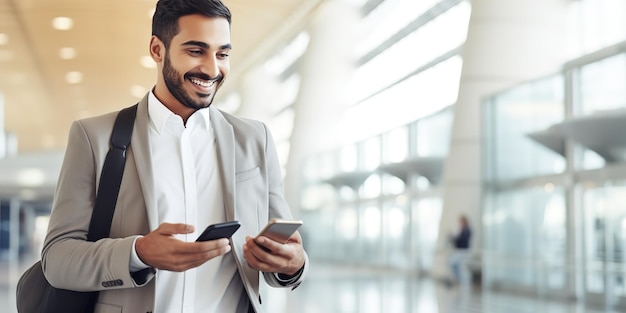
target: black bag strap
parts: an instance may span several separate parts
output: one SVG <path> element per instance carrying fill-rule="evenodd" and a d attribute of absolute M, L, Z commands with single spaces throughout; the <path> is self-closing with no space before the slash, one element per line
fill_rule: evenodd
<path fill-rule="evenodd" d="M 89 230 L 87 240 L 93 242 L 109 236 L 109 232 L 125 166 L 126 154 L 126 150 L 130 145 L 137 108 L 137 104 L 120 111 L 116 118 L 111 136 L 111 146 L 106 156 L 102 170 L 94 207 L 90 222 Z"/>

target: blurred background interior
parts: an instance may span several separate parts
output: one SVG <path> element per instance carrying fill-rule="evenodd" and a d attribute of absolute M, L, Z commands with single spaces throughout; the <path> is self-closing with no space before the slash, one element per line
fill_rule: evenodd
<path fill-rule="evenodd" d="M 626 310 L 626 0 L 223 0 L 233 12 L 231 72 L 213 105 L 228 112 L 265 121 L 274 134 L 284 171 L 286 196 L 296 216 L 306 222 L 302 230 L 313 267 L 308 281 L 293 292 L 267 290 L 269 312 L 600 312 Z M 148 56 L 151 17 L 156 0 L 0 0 L 0 304 L 3 312 L 15 312 L 15 284 L 24 268 L 38 259 L 71 121 L 115 110 L 134 104 L 151 88 L 156 78 L 155 64 Z M 449 279 L 448 257 L 452 250 L 448 238 L 461 214 L 468 216 L 473 233 L 466 269 L 470 286 L 440 284 Z"/>

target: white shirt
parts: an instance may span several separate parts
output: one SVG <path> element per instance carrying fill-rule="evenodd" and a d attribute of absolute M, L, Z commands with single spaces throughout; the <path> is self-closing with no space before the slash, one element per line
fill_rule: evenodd
<path fill-rule="evenodd" d="M 210 122 L 210 111 L 206 109 L 198 110 L 188 118 L 185 126 L 180 116 L 174 114 L 168 109 L 150 92 L 148 102 L 148 110 L 150 121 L 149 137 L 152 157 L 152 169 L 155 179 L 159 223 L 182 223 L 194 225 L 195 233 L 176 235 L 179 240 L 193 242 L 208 225 L 226 221 L 222 189 L 219 178 L 220 172 L 216 156 L 215 137 Z M 232 252 L 223 256 L 215 258 L 198 267 L 181 273 L 162 270 L 158 271 L 156 277 L 155 312 L 208 313 L 246 311 L 248 303 Z M 130 267 L 132 271 L 148 267 L 139 260 L 134 250 Z"/>

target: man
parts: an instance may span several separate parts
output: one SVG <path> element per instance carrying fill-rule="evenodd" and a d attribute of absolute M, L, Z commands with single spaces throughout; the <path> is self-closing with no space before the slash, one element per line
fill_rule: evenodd
<path fill-rule="evenodd" d="M 95 312 L 260 312 L 259 277 L 260 271 L 269 285 L 295 288 L 302 282 L 308 266 L 308 259 L 297 231 L 285 245 L 265 237 L 253 238 L 271 218 L 291 219 L 291 214 L 283 196 L 280 168 L 272 138 L 266 126 L 259 122 L 237 118 L 209 106 L 229 71 L 230 33 L 230 11 L 218 0 L 159 0 L 153 19 L 153 33 L 150 43 L 150 54 L 158 65 L 158 78 L 155 86 L 139 103 L 131 144 L 127 152 L 126 165 L 110 231 L 110 237 L 92 243 L 86 240 L 98 180 L 109 145 L 109 138 L 117 112 L 72 123 L 42 256 L 42 264 L 46 276 L 54 287 L 80 291 L 100 291 Z M 207 225 L 233 220 L 241 221 L 241 227 L 230 239 L 194 242 Z"/>

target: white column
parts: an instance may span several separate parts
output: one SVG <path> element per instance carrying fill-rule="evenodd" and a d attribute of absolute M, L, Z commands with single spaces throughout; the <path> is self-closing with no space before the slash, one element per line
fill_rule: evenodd
<path fill-rule="evenodd" d="M 321 3 L 315 11 L 307 28 L 310 38 L 308 49 L 301 59 L 299 66 L 301 77 L 301 87 L 294 106 L 295 110 L 294 126 L 290 141 L 291 145 L 285 182 L 285 193 L 292 210 L 297 211 L 299 207 L 299 194 L 301 186 L 301 170 L 304 158 L 334 148 L 338 145 L 337 127 L 346 105 L 343 100 L 346 86 L 353 69 L 354 60 L 352 56 L 354 32 L 358 19 L 356 8 L 346 0 L 328 0 Z"/>
<path fill-rule="evenodd" d="M 566 53 L 564 48 L 566 43 L 566 0 L 473 0 L 468 36 L 463 51 L 464 62 L 460 85 L 458 100 L 454 108 L 454 120 L 450 145 L 450 152 L 445 164 L 442 183 L 443 197 L 443 209 L 438 247 L 440 251 L 447 245 L 446 239 L 449 232 L 456 227 L 459 214 L 464 213 L 469 216 L 473 229 L 472 250 L 478 254 L 482 249 L 482 164 L 482 108 L 485 97 L 520 83 L 558 72 L 565 61 Z M 438 268 L 434 269 L 434 274 L 438 276 L 447 274 L 445 255 L 439 254 L 436 257 Z"/>
<path fill-rule="evenodd" d="M 265 71 L 263 66 L 255 66 L 248 71 L 241 77 L 241 81 L 239 85 L 238 91 L 241 98 L 241 102 L 240 107 L 237 112 L 237 115 L 241 117 L 251 118 L 267 122 L 274 112 L 270 112 L 267 108 L 271 105 L 270 103 L 274 98 L 272 94 L 275 88 L 276 83 L 274 78 Z"/>

